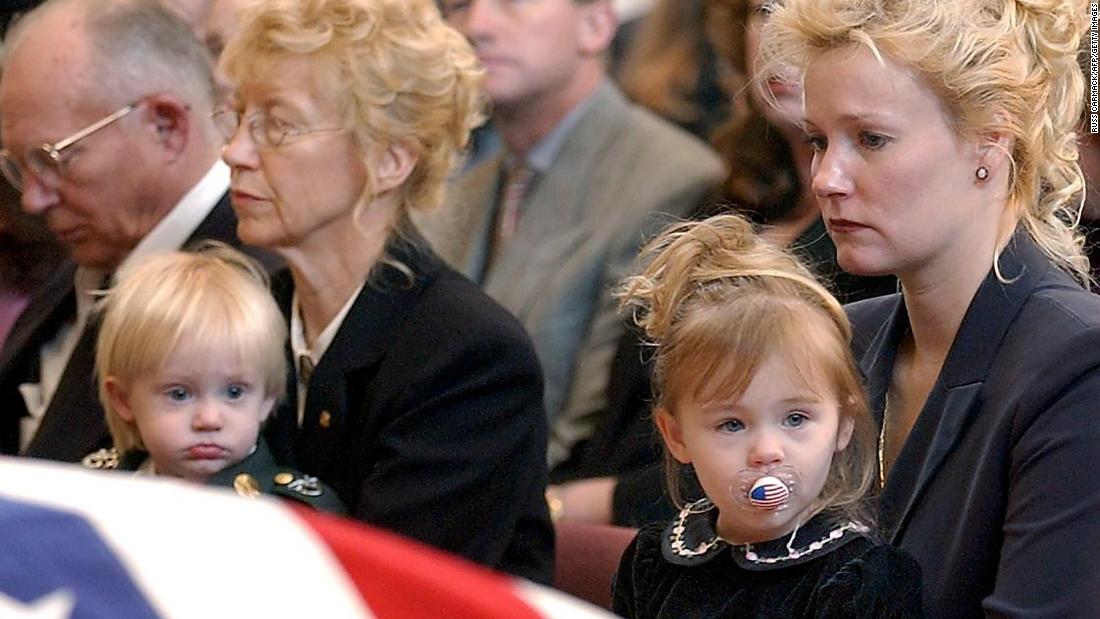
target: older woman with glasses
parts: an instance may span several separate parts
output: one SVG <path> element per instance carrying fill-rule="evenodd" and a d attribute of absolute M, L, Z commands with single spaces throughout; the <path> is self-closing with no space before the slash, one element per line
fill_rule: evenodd
<path fill-rule="evenodd" d="M 499 569 L 546 583 L 550 577 L 552 537 L 544 498 L 546 433 L 539 368 L 530 343 L 519 324 L 468 281 L 444 265 L 425 244 L 408 219 L 409 210 L 436 207 L 455 156 L 482 117 L 477 62 L 465 39 L 444 25 L 432 0 L 271 0 L 244 13 L 240 34 L 228 43 L 220 66 L 236 88 L 231 104 L 214 115 L 228 140 L 223 156 L 232 169 L 232 199 L 243 241 L 272 250 L 286 259 L 289 269 L 274 281 L 277 295 L 290 323 L 293 376 L 289 398 L 267 431 L 275 453 L 333 486 L 356 517 Z"/>

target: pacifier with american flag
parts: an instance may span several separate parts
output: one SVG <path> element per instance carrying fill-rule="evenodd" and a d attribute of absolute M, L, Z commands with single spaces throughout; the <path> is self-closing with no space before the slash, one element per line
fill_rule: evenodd
<path fill-rule="evenodd" d="M 788 465 L 781 465 L 765 471 L 754 469 L 746 469 L 738 473 L 737 480 L 731 487 L 732 496 L 744 507 L 759 511 L 780 511 L 788 506 L 791 496 L 796 493 L 801 481 L 798 471 Z"/>

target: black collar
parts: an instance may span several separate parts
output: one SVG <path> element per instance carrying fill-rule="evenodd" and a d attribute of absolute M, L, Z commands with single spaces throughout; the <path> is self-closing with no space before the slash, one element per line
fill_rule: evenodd
<path fill-rule="evenodd" d="M 661 545 L 663 557 L 672 564 L 682 566 L 694 566 L 707 563 L 724 552 L 729 552 L 740 568 L 753 571 L 769 571 L 809 562 L 857 539 L 865 537 L 870 528 L 860 523 L 838 520 L 826 514 L 818 514 L 796 530 L 794 535 L 754 544 L 732 544 L 719 537 L 715 529 L 717 512 L 710 500 L 705 498 L 685 506 L 664 531 Z"/>

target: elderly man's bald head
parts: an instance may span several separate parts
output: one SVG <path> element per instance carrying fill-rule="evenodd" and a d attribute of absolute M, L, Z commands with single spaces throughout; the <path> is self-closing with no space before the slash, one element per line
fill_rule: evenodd
<path fill-rule="evenodd" d="M 13 57 L 24 53 L 59 57 L 66 49 L 77 48 L 88 53 L 84 60 L 87 80 L 107 97 L 133 98 L 147 92 L 159 90 L 175 93 L 198 104 L 212 102 L 214 97 L 209 57 L 188 26 L 177 14 L 166 11 L 158 0 L 48 0 L 15 24 L 5 42 L 5 53 L 0 66 L 6 68 Z M 56 46 L 58 38 L 67 41 L 65 46 Z M 21 52 L 20 47 L 34 48 Z"/>

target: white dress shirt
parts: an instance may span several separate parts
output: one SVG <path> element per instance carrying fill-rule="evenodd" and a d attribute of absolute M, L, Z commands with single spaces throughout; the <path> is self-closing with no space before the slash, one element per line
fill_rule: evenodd
<path fill-rule="evenodd" d="M 296 366 L 297 390 L 297 416 L 299 428 L 303 424 L 308 384 L 313 371 L 334 339 L 339 329 L 365 284 L 364 281 L 351 295 L 342 308 L 318 336 L 312 347 L 307 344 L 297 293 L 293 294 L 290 324 L 290 340 Z"/>

